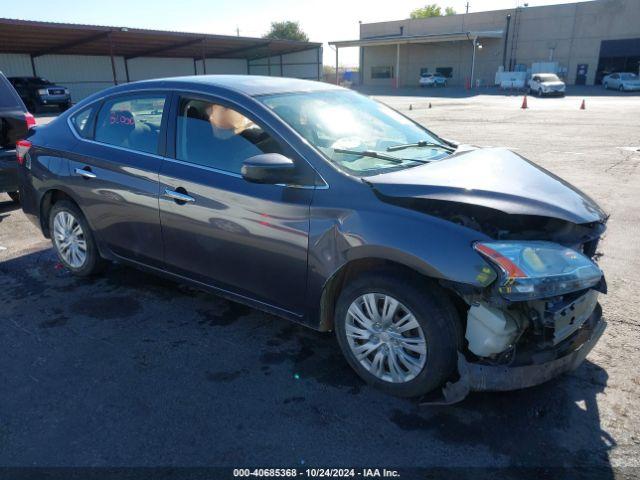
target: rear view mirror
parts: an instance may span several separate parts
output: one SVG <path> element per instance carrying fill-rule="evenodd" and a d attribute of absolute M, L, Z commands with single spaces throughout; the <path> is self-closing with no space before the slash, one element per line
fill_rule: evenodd
<path fill-rule="evenodd" d="M 242 177 L 246 180 L 253 183 L 271 184 L 288 183 L 294 178 L 295 166 L 294 162 L 290 159 L 280 154 L 274 153 L 254 155 L 244 161 L 241 170 Z"/>

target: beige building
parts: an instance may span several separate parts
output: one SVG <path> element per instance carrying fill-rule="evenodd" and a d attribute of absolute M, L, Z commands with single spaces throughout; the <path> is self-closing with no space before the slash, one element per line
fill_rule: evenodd
<path fill-rule="evenodd" d="M 494 85 L 496 71 L 502 66 L 508 71 L 529 71 L 536 62 L 556 62 L 559 74 L 570 84 L 598 84 L 603 74 L 615 71 L 638 71 L 640 60 L 640 0 L 594 0 L 577 3 L 500 10 L 421 19 L 410 19 L 360 25 L 360 38 L 356 40 L 330 42 L 336 49 L 336 61 L 341 48 L 360 47 L 360 68 L 363 85 L 417 86 L 421 72 L 446 74 L 451 85 L 468 85 L 472 84 Z"/>

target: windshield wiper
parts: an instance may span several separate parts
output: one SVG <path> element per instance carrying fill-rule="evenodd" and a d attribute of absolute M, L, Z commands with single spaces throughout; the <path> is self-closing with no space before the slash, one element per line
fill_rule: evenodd
<path fill-rule="evenodd" d="M 409 148 L 418 147 L 435 147 L 443 149 L 452 152 L 455 150 L 454 148 L 438 143 L 426 141 L 418 141 L 420 142 L 413 143 L 394 145 L 387 148 L 386 151 L 390 152 L 397 151 Z"/>
<path fill-rule="evenodd" d="M 421 163 L 430 163 L 430 160 L 414 159 L 407 159 L 399 158 L 379 152 L 371 150 L 358 151 L 346 149 L 334 148 L 334 152 L 339 153 L 355 155 L 363 156 L 381 159 L 395 163 L 402 163 L 406 161 L 409 161 Z"/>

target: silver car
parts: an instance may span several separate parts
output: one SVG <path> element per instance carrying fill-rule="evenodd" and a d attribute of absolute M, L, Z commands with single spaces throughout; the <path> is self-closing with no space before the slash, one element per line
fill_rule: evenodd
<path fill-rule="evenodd" d="M 637 74 L 628 72 L 623 72 L 621 73 L 615 73 L 608 75 L 603 78 L 603 85 L 605 89 L 616 89 L 620 91 L 640 91 L 640 79 Z"/>
<path fill-rule="evenodd" d="M 541 97 L 548 95 L 555 95 L 564 96 L 566 91 L 566 85 L 555 73 L 539 73 L 533 75 L 529 82 L 529 90 L 531 95 L 536 94 Z"/>

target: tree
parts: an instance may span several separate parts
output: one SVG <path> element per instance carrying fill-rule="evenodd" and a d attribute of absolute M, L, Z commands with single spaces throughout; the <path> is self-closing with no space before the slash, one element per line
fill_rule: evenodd
<path fill-rule="evenodd" d="M 424 7 L 413 10 L 410 15 L 410 18 L 415 19 L 434 17 L 442 16 L 441 7 L 436 4 L 429 4 Z"/>
<path fill-rule="evenodd" d="M 423 7 L 413 10 L 410 14 L 410 18 L 415 19 L 443 16 L 442 10 L 440 6 L 436 4 L 428 4 Z M 451 7 L 446 7 L 444 15 L 448 16 L 456 14 L 455 10 Z"/>
<path fill-rule="evenodd" d="M 302 41 L 307 42 L 309 39 L 306 33 L 303 32 L 300 27 L 299 22 L 291 21 L 276 21 L 271 23 L 271 27 L 269 32 L 262 38 Z"/>

